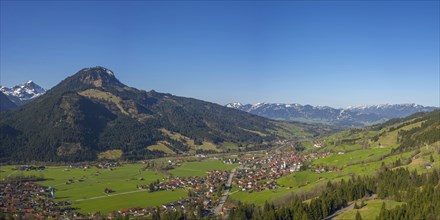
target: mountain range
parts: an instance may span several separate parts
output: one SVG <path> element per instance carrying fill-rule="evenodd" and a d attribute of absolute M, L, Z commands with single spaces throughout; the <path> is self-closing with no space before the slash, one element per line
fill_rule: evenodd
<path fill-rule="evenodd" d="M 120 152 L 122 159 L 131 160 L 151 158 L 165 155 L 165 151 L 179 154 L 190 152 L 223 151 L 226 144 L 234 143 L 236 148 L 242 150 L 260 149 L 266 147 L 279 136 L 276 131 L 285 130 L 284 133 L 294 130 L 299 133 L 304 134 L 299 126 L 291 124 L 278 122 L 216 104 L 190 98 L 186 98 L 164 93 L 159 93 L 153 90 L 148 92 L 127 86 L 120 82 L 110 70 L 103 67 L 83 68 L 57 85 L 32 101 L 13 110 L 0 113 L 0 162 L 11 161 L 74 161 L 95 160 L 103 152 Z"/>
<path fill-rule="evenodd" d="M 334 108 L 326 106 L 317 106 L 294 104 L 289 104 L 259 103 L 252 105 L 235 102 L 224 105 L 227 107 L 237 109 L 257 115 L 276 120 L 293 121 L 297 121 L 309 123 L 321 123 L 335 125 L 339 126 L 360 127 L 378 123 L 394 118 L 399 118 L 408 116 L 417 112 L 428 112 L 437 109 L 436 107 L 432 107 L 413 104 L 391 104 L 361 106 L 350 106 L 346 108 Z"/>
<path fill-rule="evenodd" d="M 24 104 L 37 97 L 40 96 L 46 92 L 46 90 L 32 81 L 33 80 L 30 80 L 25 83 L 17 85 L 11 88 L 0 86 L 0 92 L 1 92 L 8 97 L 7 98 L 18 106 Z"/>

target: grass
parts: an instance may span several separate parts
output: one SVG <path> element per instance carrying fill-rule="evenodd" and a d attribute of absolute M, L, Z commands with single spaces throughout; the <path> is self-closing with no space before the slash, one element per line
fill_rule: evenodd
<path fill-rule="evenodd" d="M 212 144 L 214 143 L 204 141 L 202 144 L 203 145 L 194 145 L 193 143 L 192 147 L 193 149 L 198 150 L 211 150 L 219 152 L 220 151 L 215 144 Z"/>
<path fill-rule="evenodd" d="M 278 125 L 276 130 L 272 130 L 271 133 L 276 134 L 284 138 L 289 139 L 302 138 L 311 136 L 311 134 L 304 131 L 304 129 L 296 125 L 285 122 L 277 121 L 276 124 Z"/>
<path fill-rule="evenodd" d="M 375 200 L 370 200 L 364 201 L 366 205 L 360 209 L 356 209 L 348 210 L 342 213 L 333 219 L 336 219 L 334 220 L 351 219 L 355 219 L 355 217 L 358 210 L 360 214 L 362 218 L 363 219 L 374 219 L 378 216 L 382 206 L 383 202 L 385 202 L 385 206 L 387 209 L 391 209 L 403 204 L 403 202 L 398 202 L 391 200 L 384 200 L 379 199 Z M 357 201 L 358 205 L 362 204 L 361 203 L 361 200 Z"/>
<path fill-rule="evenodd" d="M 327 157 L 319 159 L 318 159 L 312 162 L 316 165 L 321 164 L 331 166 L 346 166 L 351 164 L 351 163 L 363 161 L 368 160 L 372 160 L 380 158 L 382 156 L 387 154 L 391 152 L 391 148 L 370 148 L 372 149 L 359 150 L 350 152 L 343 154 L 333 154 Z"/>
<path fill-rule="evenodd" d="M 47 167 L 45 171 L 14 171 L 10 169 L 16 166 L 3 166 L 0 169 L 6 172 L 0 172 L 0 180 L 11 174 L 18 174 L 22 173 L 26 175 L 33 174 L 38 175 L 43 175 L 48 180 L 37 182 L 42 185 L 56 187 L 56 200 L 67 200 L 73 202 L 73 206 L 81 208 L 79 211 L 85 213 L 94 210 L 105 212 L 118 209 L 136 206 L 154 206 L 163 204 L 164 201 L 175 201 L 187 195 L 183 192 L 179 191 L 168 191 L 160 194 L 148 193 L 137 189 L 137 185 L 144 185 L 159 179 L 164 178 L 162 174 L 147 170 L 142 170 L 143 164 L 127 164 L 121 167 L 117 167 L 112 170 L 106 169 L 99 169 L 94 167 L 89 169 L 70 169 L 64 166 Z M 110 188 L 115 191 L 112 196 L 107 196 L 104 192 L 104 188 Z M 72 180 L 72 184 L 66 184 L 70 178 Z M 101 197 L 98 199 L 92 199 L 96 197 Z"/>
<path fill-rule="evenodd" d="M 248 203 L 252 203 L 260 206 L 264 205 L 265 201 L 270 201 L 276 198 L 278 198 L 293 192 L 292 189 L 283 188 L 279 188 L 275 190 L 269 190 L 258 192 L 246 192 L 238 191 L 239 189 L 234 187 L 233 189 L 232 187 L 230 198 L 234 200 L 240 200 L 241 202 Z"/>
<path fill-rule="evenodd" d="M 177 176 L 187 177 L 188 176 L 202 176 L 202 177 L 207 175 L 207 171 L 212 170 L 231 170 L 238 165 L 230 164 L 224 164 L 222 161 L 218 160 L 203 160 L 205 161 L 197 162 L 186 162 L 184 163 L 180 166 L 174 169 L 169 171 L 172 175 Z"/>
<path fill-rule="evenodd" d="M 123 153 L 121 150 L 109 150 L 99 153 L 98 158 L 101 159 L 108 159 L 115 160 L 121 158 L 121 157 Z"/>
<path fill-rule="evenodd" d="M 100 211 L 102 213 L 108 213 L 112 211 L 126 208 L 141 207 L 153 207 L 162 204 L 168 203 L 187 197 L 187 193 L 184 189 L 179 189 L 175 191 L 160 191 L 151 193 L 146 191 L 140 191 L 133 193 L 115 196 L 109 196 L 101 198 L 85 201 L 81 201 L 74 204 L 74 207 L 80 208 L 83 212 L 88 213 L 96 211 Z"/>
<path fill-rule="evenodd" d="M 194 154 L 196 150 L 211 150 L 219 152 L 222 150 L 218 149 L 216 145 L 210 142 L 204 141 L 203 141 L 202 145 L 196 145 L 193 139 L 191 139 L 179 133 L 174 132 L 166 130 L 167 129 L 160 129 L 161 132 L 165 134 L 164 135 L 168 136 L 172 139 L 178 141 L 183 141 L 193 150 L 189 151 Z"/>
<path fill-rule="evenodd" d="M 222 144 L 223 148 L 227 150 L 227 149 L 234 150 L 238 150 L 239 148 L 239 146 L 235 143 L 229 142 L 225 142 L 223 143 Z"/>
<path fill-rule="evenodd" d="M 317 151 L 322 152 L 330 151 L 335 153 L 340 152 L 352 151 L 361 149 L 362 148 L 361 144 L 343 144 L 339 145 L 329 145 L 324 148 L 322 148 Z"/>
<path fill-rule="evenodd" d="M 78 93 L 81 95 L 86 97 L 99 99 L 108 102 L 114 103 L 123 114 L 128 115 L 128 112 L 122 107 L 121 102 L 122 102 L 120 98 L 110 93 L 94 89 L 89 89 Z"/>
<path fill-rule="evenodd" d="M 384 136 L 383 134 L 376 143 L 377 145 L 388 146 L 395 146 L 399 143 L 397 143 L 398 132 L 402 130 L 409 130 L 416 127 L 420 127 L 423 122 L 422 120 L 421 122 L 413 123 L 396 130 L 391 132 L 387 132 Z"/>
<path fill-rule="evenodd" d="M 164 142 L 158 142 L 157 144 L 148 146 L 147 149 L 152 150 L 162 151 L 163 152 L 167 154 L 175 154 L 175 152 L 165 145 Z"/>

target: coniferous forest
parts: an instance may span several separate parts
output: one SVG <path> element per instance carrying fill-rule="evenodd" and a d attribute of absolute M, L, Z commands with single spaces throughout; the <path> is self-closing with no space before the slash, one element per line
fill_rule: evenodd
<path fill-rule="evenodd" d="M 427 173 L 419 173 L 402 168 L 394 169 L 383 168 L 375 177 L 365 176 L 354 176 L 347 180 L 342 179 L 340 182 L 328 182 L 320 195 L 314 198 L 308 203 L 304 202 L 299 196 L 293 196 L 287 205 L 276 206 L 272 203 L 266 202 L 264 206 L 260 207 L 253 204 L 245 204 L 238 201 L 235 208 L 230 211 L 228 219 L 235 220 L 242 220 L 251 219 L 264 220 L 268 219 L 279 220 L 294 220 L 298 219 L 303 220 L 311 219 L 316 220 L 324 219 L 339 210 L 350 205 L 359 206 L 353 202 L 363 198 L 374 197 L 378 199 L 384 199 L 388 198 L 397 201 L 405 203 L 392 209 L 387 209 L 384 202 L 377 218 L 378 220 L 401 219 L 427 219 L 436 220 L 440 214 L 440 202 L 439 171 L 435 169 Z M 153 219 L 191 219 L 196 216 L 185 214 L 180 210 L 158 213 Z"/>

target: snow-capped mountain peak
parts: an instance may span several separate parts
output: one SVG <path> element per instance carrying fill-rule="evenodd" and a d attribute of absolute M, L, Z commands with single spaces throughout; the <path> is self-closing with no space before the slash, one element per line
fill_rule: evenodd
<path fill-rule="evenodd" d="M 45 93 L 46 91 L 45 89 L 35 83 L 31 80 L 28 81 L 22 84 L 17 85 L 11 88 L 6 87 L 2 86 L 0 87 L 0 91 L 7 95 L 9 99 L 18 105 L 23 104 Z"/>
<path fill-rule="evenodd" d="M 226 104 L 226 107 L 233 108 L 241 108 L 239 107 L 243 106 L 243 104 L 239 102 L 232 102 L 234 103 L 230 103 Z"/>
<path fill-rule="evenodd" d="M 334 108 L 327 106 L 318 106 L 294 104 L 270 103 L 242 104 L 231 103 L 226 106 L 228 107 L 237 109 L 268 118 L 280 120 L 311 122 L 320 122 L 339 125 L 352 126 L 362 126 L 381 122 L 393 118 L 404 117 L 417 112 L 425 112 L 437 109 L 436 107 L 432 107 L 413 104 L 388 104 L 372 105 L 350 106 L 343 108 Z"/>

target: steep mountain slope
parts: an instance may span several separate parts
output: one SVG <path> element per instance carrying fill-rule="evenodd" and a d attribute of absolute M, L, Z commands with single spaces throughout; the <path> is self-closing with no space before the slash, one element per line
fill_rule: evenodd
<path fill-rule="evenodd" d="M 11 101 L 4 93 L 0 91 L 0 112 L 3 111 L 4 111 L 15 108 L 16 106 L 17 108 L 16 104 Z"/>
<path fill-rule="evenodd" d="M 226 105 L 226 107 L 237 109 L 268 118 L 272 119 L 290 121 L 297 121 L 313 123 L 322 123 L 343 126 L 354 126 L 359 127 L 382 122 L 392 118 L 404 117 L 417 112 L 426 112 L 435 110 L 435 107 L 426 107 L 414 104 L 382 105 L 366 106 L 350 107 L 343 109 L 337 109 L 325 106 L 317 106 L 294 104 L 282 104 L 258 103 L 253 105 L 237 103 L 231 103 Z"/>
<path fill-rule="evenodd" d="M 7 95 L 9 99 L 15 103 L 16 105 L 20 105 L 26 103 L 35 98 L 45 93 L 47 91 L 41 87 L 33 82 L 32 80 L 22 84 L 17 85 L 11 88 L 0 86 L 0 91 Z"/>
<path fill-rule="evenodd" d="M 122 84 L 111 71 L 102 67 L 86 68 L 67 78 L 50 90 L 30 103 L 12 111 L 3 113 L 0 118 L 0 155 L 2 161 L 26 161 L 31 160 L 54 161 L 68 161 L 91 160 L 96 159 L 97 153 L 113 149 L 122 150 L 124 159 L 141 159 L 163 155 L 163 152 L 148 150 L 148 146 L 160 143 L 177 153 L 187 152 L 193 148 L 208 143 L 216 146 L 221 150 L 222 143 L 231 142 L 252 148 L 267 147 L 271 140 L 275 139 L 273 132 L 280 129 L 278 123 L 264 118 L 215 104 L 194 99 L 174 96 L 170 94 L 158 93 L 154 91 L 146 92 Z"/>
<path fill-rule="evenodd" d="M 351 129 L 336 133 L 323 139 L 322 144 L 324 147 L 319 150 L 326 151 L 330 150 L 335 152 L 342 151 L 352 151 L 361 149 L 374 148 L 391 147 L 393 153 L 397 153 L 409 151 L 420 148 L 427 145 L 438 144 L 440 140 L 440 110 L 436 110 L 431 112 L 416 113 L 410 116 L 403 118 L 393 119 L 383 123 L 363 128 Z"/>

